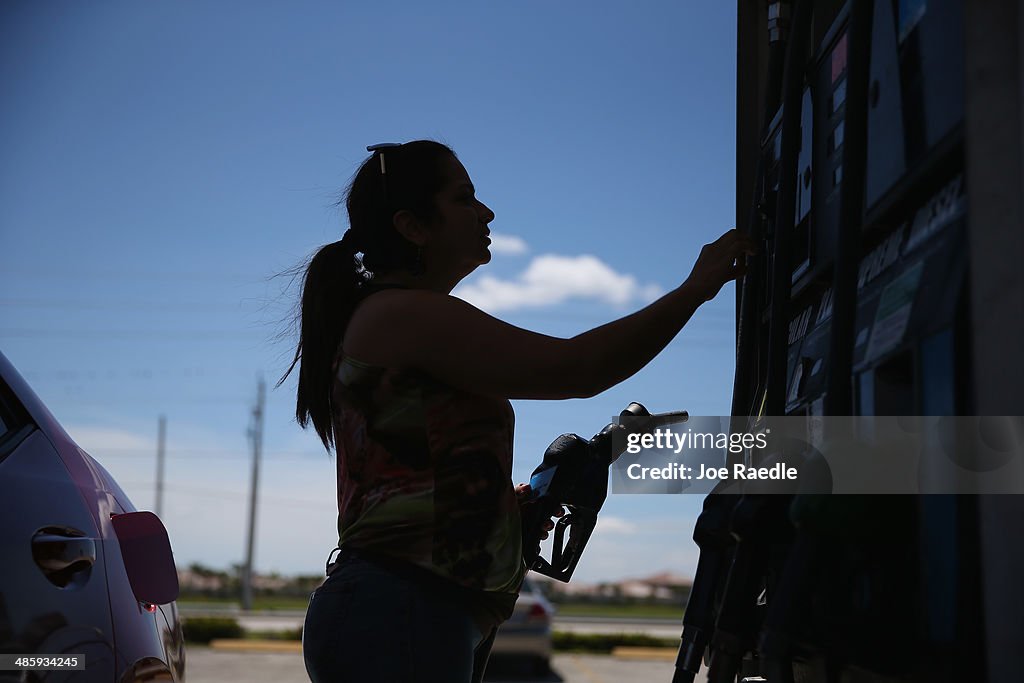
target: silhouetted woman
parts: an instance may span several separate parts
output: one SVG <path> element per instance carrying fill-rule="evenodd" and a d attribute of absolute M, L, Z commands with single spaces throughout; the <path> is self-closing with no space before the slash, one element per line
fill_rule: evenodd
<path fill-rule="evenodd" d="M 297 420 L 304 427 L 311 423 L 327 449 L 336 448 L 340 554 L 328 566 L 328 579 L 311 596 L 302 638 L 306 668 L 313 681 L 405 682 L 424 681 L 466 682 L 480 680 L 496 627 L 510 615 L 526 570 L 522 557 L 519 505 L 511 479 L 514 415 L 508 399 L 561 399 L 594 396 L 636 373 L 667 345 L 699 306 L 742 272 L 743 254 L 753 246 L 733 229 L 704 248 L 685 283 L 636 313 L 565 340 L 510 326 L 449 294 L 462 279 L 490 259 L 488 226 L 495 214 L 477 198 L 469 175 L 450 148 L 429 140 L 398 145 L 377 146 L 357 172 L 346 194 L 349 228 L 340 241 L 321 247 L 308 266 L 302 292 L 300 342 L 289 373 L 298 365 Z"/>

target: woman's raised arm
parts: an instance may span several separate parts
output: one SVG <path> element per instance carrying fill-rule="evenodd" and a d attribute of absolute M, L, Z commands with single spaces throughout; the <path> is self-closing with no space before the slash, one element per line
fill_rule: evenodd
<path fill-rule="evenodd" d="M 644 367 L 671 341 L 701 304 L 714 297 L 725 283 L 743 274 L 743 253 L 754 253 L 750 241 L 733 230 L 703 248 L 689 278 L 680 286 L 639 311 L 569 339 L 552 337 L 509 325 L 456 298 L 427 290 L 393 290 L 382 292 L 367 301 L 350 322 L 344 345 L 347 352 L 366 362 L 388 366 L 417 368 L 448 384 L 478 394 L 513 398 L 554 399 L 590 397 L 620 382 Z"/>

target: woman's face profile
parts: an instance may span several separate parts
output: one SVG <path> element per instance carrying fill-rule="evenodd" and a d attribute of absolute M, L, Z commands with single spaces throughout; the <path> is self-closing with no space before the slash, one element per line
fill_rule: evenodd
<path fill-rule="evenodd" d="M 490 261 L 491 255 L 488 248 L 491 242 L 488 225 L 495 217 L 491 209 L 476 198 L 475 189 L 466 170 L 458 160 L 452 157 L 443 162 L 446 181 L 436 198 L 437 216 L 431 225 L 430 238 L 424 249 L 426 259 L 429 267 L 445 271 L 462 279 L 477 267 Z"/>

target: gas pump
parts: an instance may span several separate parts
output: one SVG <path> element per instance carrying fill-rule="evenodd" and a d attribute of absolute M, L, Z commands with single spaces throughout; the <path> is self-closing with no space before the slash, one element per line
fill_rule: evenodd
<path fill-rule="evenodd" d="M 874 0 L 770 2 L 739 1 L 741 36 L 759 30 L 755 64 L 739 61 L 739 81 L 747 102 L 756 91 L 765 102 L 755 164 L 751 145 L 738 167 L 755 180 L 738 178 L 738 188 L 752 190 L 747 231 L 764 245 L 737 291 L 737 364 L 733 400 L 734 429 L 748 431 L 766 416 L 961 415 L 975 411 L 969 305 L 967 293 L 970 221 L 966 173 L 964 0 Z M 674 681 L 692 681 L 705 657 L 709 681 L 891 681 L 984 680 L 984 667 L 976 657 L 984 638 L 971 624 L 982 620 L 977 499 L 969 496 L 875 496 L 724 494 L 708 495 L 693 537 L 702 550 L 687 608 Z"/>

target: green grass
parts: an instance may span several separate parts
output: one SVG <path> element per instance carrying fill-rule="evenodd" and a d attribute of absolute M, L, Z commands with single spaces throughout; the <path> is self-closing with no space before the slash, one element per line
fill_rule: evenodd
<path fill-rule="evenodd" d="M 553 636 L 553 647 L 556 651 L 563 652 L 592 653 L 610 653 L 614 647 L 636 647 L 679 648 L 680 639 L 676 638 L 660 638 L 639 634 L 583 634 L 554 631 Z"/>
<path fill-rule="evenodd" d="M 220 617 L 201 617 L 183 619 L 182 626 L 185 640 L 189 642 L 208 643 L 213 639 L 222 638 L 239 638 L 243 636 L 243 630 L 236 619 Z"/>
<path fill-rule="evenodd" d="M 622 618 L 653 618 L 676 619 L 681 623 L 684 607 L 673 605 L 643 604 L 616 604 L 582 603 L 556 603 L 556 616 L 576 616 Z"/>

